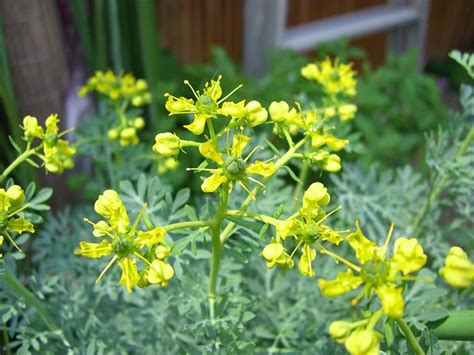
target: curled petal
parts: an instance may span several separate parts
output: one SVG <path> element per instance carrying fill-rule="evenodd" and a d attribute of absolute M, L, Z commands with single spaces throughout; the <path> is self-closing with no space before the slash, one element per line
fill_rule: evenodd
<path fill-rule="evenodd" d="M 158 259 L 153 261 L 148 272 L 148 281 L 153 284 L 158 284 L 163 287 L 166 287 L 169 281 L 173 278 L 174 274 L 174 270 L 171 265 L 161 260 Z"/>
<path fill-rule="evenodd" d="M 222 154 L 216 149 L 212 141 L 206 141 L 206 142 L 199 145 L 199 151 L 204 157 L 212 160 L 221 165 L 224 163 Z"/>
<path fill-rule="evenodd" d="M 210 116 L 206 114 L 195 114 L 194 117 L 194 121 L 190 124 L 183 126 L 187 129 L 196 135 L 201 135 L 204 131 L 204 130 L 207 120 Z"/>
<path fill-rule="evenodd" d="M 123 259 L 118 262 L 119 267 L 122 269 L 122 274 L 118 284 L 126 287 L 128 293 L 131 293 L 133 287 L 136 286 L 140 278 L 137 268 L 135 259 L 128 257 Z"/>
<path fill-rule="evenodd" d="M 348 271 L 338 273 L 337 277 L 333 280 L 318 279 L 318 284 L 320 288 L 322 294 L 327 297 L 336 297 L 342 295 L 351 291 L 355 289 L 361 285 L 363 281 L 362 278 L 353 274 L 352 270 L 349 269 Z"/>
<path fill-rule="evenodd" d="M 250 138 L 242 134 L 235 134 L 233 138 L 232 151 L 232 157 L 237 158 L 241 156 L 243 151 L 249 142 Z"/>
<path fill-rule="evenodd" d="M 204 180 L 201 186 L 202 191 L 208 193 L 216 191 L 220 186 L 222 184 L 227 181 L 227 178 L 219 173 L 215 173 L 208 177 Z"/>
<path fill-rule="evenodd" d="M 75 254 L 90 258 L 99 258 L 108 255 L 112 253 L 112 245 L 108 240 L 104 240 L 100 243 L 91 243 L 82 241 L 79 243 L 80 249 L 75 250 Z"/>
<path fill-rule="evenodd" d="M 427 257 L 423 250 L 421 246 L 415 238 L 409 239 L 402 237 L 396 240 L 394 244 L 394 250 L 390 265 L 393 270 L 398 270 L 402 271 L 405 275 L 419 270 L 426 264 Z"/>
<path fill-rule="evenodd" d="M 140 248 L 147 247 L 151 247 L 161 242 L 165 238 L 166 234 L 166 233 L 165 229 L 159 226 L 157 227 L 156 227 L 151 230 L 145 232 L 141 231 L 138 232 L 136 237 L 135 242 Z"/>
<path fill-rule="evenodd" d="M 267 163 L 257 160 L 252 164 L 250 165 L 246 168 L 246 173 L 251 174 L 257 174 L 266 177 L 268 177 L 274 174 L 276 170 L 273 162 L 269 162 Z"/>

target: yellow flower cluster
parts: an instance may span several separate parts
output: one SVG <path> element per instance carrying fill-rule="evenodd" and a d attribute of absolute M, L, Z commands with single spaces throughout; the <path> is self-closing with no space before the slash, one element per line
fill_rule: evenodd
<path fill-rule="evenodd" d="M 137 79 L 131 74 L 125 74 L 115 75 L 111 70 L 105 71 L 107 72 L 97 71 L 92 77 L 88 79 L 87 83 L 79 91 L 79 96 L 85 96 L 87 93 L 95 91 L 106 96 L 111 100 L 115 102 L 121 100 L 130 101 L 133 106 L 139 107 L 150 103 L 152 98 L 151 94 L 148 89 L 148 85 L 146 81 L 142 79 Z"/>
<path fill-rule="evenodd" d="M 363 320 L 358 322 L 336 321 L 332 322 L 329 327 L 329 333 L 338 343 L 344 343 L 347 350 L 350 354 L 359 355 L 378 355 L 380 352 L 380 348 L 379 337 L 373 329 L 373 324 L 366 325 L 367 320 Z"/>
<path fill-rule="evenodd" d="M 363 285 L 363 289 L 351 303 L 355 304 L 364 295 L 371 295 L 374 291 L 381 303 L 383 311 L 386 315 L 396 319 L 401 318 L 403 314 L 404 302 L 402 295 L 403 291 L 403 281 L 415 279 L 408 275 L 419 270 L 425 265 L 427 257 L 417 239 L 399 238 L 395 241 L 392 256 L 389 260 L 387 254 L 388 244 L 393 231 L 392 225 L 383 246 L 377 246 L 375 242 L 371 241 L 364 236 L 357 222 L 355 232 L 347 236 L 346 240 L 354 252 L 357 260 L 360 264 L 359 266 L 348 261 L 345 263 L 350 267 L 344 272 L 339 272 L 336 278 L 332 280 L 319 279 L 318 283 L 322 294 L 327 297 L 335 297 L 343 295 Z"/>
<path fill-rule="evenodd" d="M 35 138 L 42 140 L 42 142 L 39 147 L 42 147 L 44 153 L 35 152 L 36 155 L 43 160 L 46 170 L 53 173 L 62 173 L 66 169 L 72 168 L 74 164 L 72 158 L 76 151 L 76 148 L 70 147 L 67 141 L 60 138 L 69 131 L 58 132 L 59 128 L 58 126 L 59 120 L 57 114 L 52 114 L 45 120 L 45 128 L 39 125 L 36 117 L 30 116 L 26 116 L 23 121 L 24 138 L 30 146 Z"/>
<path fill-rule="evenodd" d="M 2 245 L 5 237 L 11 242 L 14 247 L 21 252 L 21 250 L 15 242 L 14 239 L 15 234 L 18 235 L 24 232 L 34 233 L 34 225 L 26 219 L 24 214 L 22 212 L 29 206 L 23 202 L 25 202 L 25 195 L 21 187 L 17 185 L 12 185 L 7 188 L 7 190 L 0 188 L 0 246 Z"/>
<path fill-rule="evenodd" d="M 295 265 L 292 259 L 297 250 L 301 248 L 301 253 L 298 264 L 298 269 L 303 276 L 311 277 L 316 275 L 311 263 L 316 259 L 316 251 L 315 247 L 321 248 L 320 241 L 326 241 L 338 245 L 343 239 L 341 234 L 322 223 L 330 216 L 322 209 L 330 202 L 330 197 L 326 189 L 323 184 L 316 182 L 311 185 L 305 192 L 303 196 L 303 202 L 299 211 L 289 218 L 285 220 L 277 220 L 272 222 L 276 230 L 276 237 L 268 244 L 264 248 L 261 254 L 266 261 L 267 267 L 272 268 L 277 265 L 286 268 L 291 268 Z M 297 244 L 296 248 L 289 254 L 282 243 L 289 237 L 293 238 Z"/>
<path fill-rule="evenodd" d="M 455 247 L 450 248 L 449 252 L 445 260 L 445 266 L 439 270 L 440 276 L 451 286 L 457 288 L 466 288 L 471 286 L 474 282 L 474 264 L 469 259 L 466 253 L 459 247 Z"/>
<path fill-rule="evenodd" d="M 145 127 L 145 120 L 141 117 L 137 117 L 133 119 L 128 119 L 124 116 L 116 127 L 112 128 L 107 132 L 107 136 L 109 140 L 113 141 L 118 139 L 121 146 L 135 145 L 139 143 L 139 138 L 137 132 Z"/>
<path fill-rule="evenodd" d="M 145 287 L 151 284 L 158 284 L 165 288 L 174 275 L 174 271 L 171 265 L 166 261 L 171 249 L 164 241 L 166 234 L 165 228 L 158 226 L 145 231 L 139 229 L 139 224 L 143 216 L 145 206 L 133 224 L 131 224 L 125 207 L 116 191 L 107 189 L 98 199 L 94 206 L 96 212 L 105 219 L 95 223 L 86 219 L 86 221 L 94 226 L 93 235 L 97 238 L 108 237 L 99 243 L 80 242 L 80 247 L 75 254 L 90 258 L 98 258 L 110 255 L 114 255 L 96 281 L 98 283 L 110 267 L 117 261 L 122 273 L 119 284 L 124 286 L 130 293 L 134 286 Z M 141 260 L 144 264 L 140 274 L 137 266 L 137 259 Z"/>
<path fill-rule="evenodd" d="M 224 97 L 221 86 L 222 75 L 216 79 L 206 83 L 202 93 L 194 89 L 186 79 L 185 84 L 190 87 L 196 100 L 183 97 L 176 97 L 166 93 L 167 101 L 165 106 L 171 115 L 182 114 L 192 114 L 194 119 L 193 123 L 183 126 L 196 135 L 201 135 L 204 131 L 207 122 L 211 119 L 215 118 L 219 115 L 233 118 L 227 127 L 231 128 L 241 126 L 246 126 L 252 128 L 262 124 L 266 121 L 268 114 L 258 101 L 251 101 L 245 104 L 245 99 L 237 103 L 226 100 L 243 85 L 240 85 Z"/>
<path fill-rule="evenodd" d="M 335 95 L 340 94 L 348 96 L 355 96 L 356 92 L 356 81 L 354 77 L 356 73 L 352 68 L 351 64 L 340 63 L 337 59 L 333 62 L 328 57 L 326 59 L 316 64 L 312 63 L 307 65 L 301 69 L 301 75 L 307 79 L 316 81 L 321 85 L 326 94 L 331 95 Z"/>

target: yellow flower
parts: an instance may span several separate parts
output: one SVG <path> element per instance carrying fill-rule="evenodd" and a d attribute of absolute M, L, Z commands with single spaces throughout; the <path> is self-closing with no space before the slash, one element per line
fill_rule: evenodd
<path fill-rule="evenodd" d="M 440 276 L 451 286 L 457 288 L 464 288 L 468 287 L 472 285 L 474 281 L 474 264 L 469 259 L 466 253 L 459 247 L 455 246 L 450 248 L 449 252 L 445 260 L 445 266 L 439 270 Z"/>
<path fill-rule="evenodd" d="M 266 261 L 266 266 L 270 269 L 277 265 L 284 266 L 289 268 L 293 268 L 294 263 L 286 252 L 282 244 L 277 242 L 272 242 L 264 247 L 260 255 L 262 255 Z"/>
<path fill-rule="evenodd" d="M 251 128 L 262 124 L 266 121 L 268 116 L 268 112 L 261 105 L 258 101 L 253 100 L 248 103 L 245 107 L 246 112 L 245 119 L 247 123 L 247 126 Z"/>
<path fill-rule="evenodd" d="M 404 290 L 400 287 L 397 287 L 393 285 L 382 285 L 376 289 L 377 296 L 378 296 L 381 302 L 383 311 L 384 313 L 393 318 L 397 319 L 402 317 L 404 308 L 404 302 L 402 294 Z"/>
<path fill-rule="evenodd" d="M 351 332 L 353 328 L 354 327 L 352 323 L 345 321 L 333 321 L 330 325 L 328 329 L 329 333 L 334 340 L 339 343 L 343 343 L 351 333 Z"/>
<path fill-rule="evenodd" d="M 373 330 L 365 329 L 354 330 L 345 342 L 345 346 L 347 350 L 350 354 L 365 355 L 378 355 L 380 352 L 380 347 L 379 340 L 376 334 Z"/>
<path fill-rule="evenodd" d="M 35 137 L 36 138 L 42 138 L 43 136 L 43 129 L 38 123 L 38 121 L 36 117 L 30 116 L 29 115 L 24 117 L 23 122 L 23 128 L 26 140 L 29 141 Z"/>
<path fill-rule="evenodd" d="M 130 223 L 126 209 L 117 192 L 113 190 L 106 190 L 95 202 L 94 208 L 97 213 L 106 219 L 95 223 L 84 219 L 94 227 L 93 235 L 98 238 L 108 237 L 99 243 L 93 243 L 81 241 L 75 254 L 90 258 L 98 258 L 114 254 L 112 258 L 96 280 L 97 284 L 113 264 L 118 260 L 118 265 L 122 271 L 121 277 L 118 283 L 126 288 L 129 293 L 140 281 L 140 287 L 145 286 L 141 282 L 141 278 L 137 264 L 137 258 L 145 262 L 142 275 L 148 275 L 149 283 L 157 283 L 164 287 L 173 276 L 174 272 L 170 273 L 168 264 L 163 261 L 169 255 L 169 248 L 162 244 L 166 235 L 165 229 L 159 226 L 146 231 L 138 230 L 138 226 L 145 209 L 140 212 L 132 226 Z M 161 264 L 155 262 L 160 254 Z M 163 245 L 165 249 L 161 248 L 158 254 L 158 248 Z M 156 247 L 155 253 L 152 250 Z"/>
<path fill-rule="evenodd" d="M 337 111 L 338 109 L 338 114 L 341 121 L 346 121 L 351 119 L 354 118 L 355 114 L 357 110 L 357 106 L 353 104 L 343 104 L 338 106 Z"/>
<path fill-rule="evenodd" d="M 355 252 L 356 256 L 360 263 L 364 263 L 370 260 L 373 256 L 376 249 L 376 243 L 366 238 L 363 234 L 360 228 L 360 225 L 358 221 L 356 221 L 356 231 L 351 234 L 347 236 L 346 240 Z"/>
<path fill-rule="evenodd" d="M 143 129 L 145 126 L 145 121 L 143 117 L 137 117 L 133 120 L 132 124 L 133 123 L 134 128 L 139 129 Z"/>
<path fill-rule="evenodd" d="M 252 164 L 247 164 L 248 160 L 255 150 L 255 148 L 246 158 L 242 158 L 242 154 L 249 142 L 250 138 L 242 134 L 235 133 L 233 137 L 233 142 L 231 148 L 227 147 L 225 157 L 216 147 L 215 142 L 208 141 L 199 145 L 199 151 L 204 157 L 213 161 L 219 166 L 213 169 L 205 169 L 197 168 L 192 170 L 202 171 L 201 170 L 211 172 L 211 175 L 204 180 L 201 186 L 202 192 L 214 192 L 224 183 L 229 182 L 231 188 L 237 181 L 248 193 L 249 191 L 245 184 L 249 180 L 260 184 L 260 182 L 247 175 L 255 174 L 266 177 L 273 175 L 275 171 L 274 163 L 270 161 L 262 162 L 257 160 Z"/>
<path fill-rule="evenodd" d="M 135 145 L 139 143 L 139 139 L 137 135 L 136 129 L 133 127 L 128 127 L 123 129 L 120 133 L 120 145 L 122 146 Z"/>
<path fill-rule="evenodd" d="M 167 157 L 171 157 L 176 156 L 179 154 L 181 146 L 180 145 L 180 138 L 176 135 L 167 131 L 166 133 L 160 133 L 155 136 L 155 144 L 153 147 L 153 151 L 158 154 Z"/>
<path fill-rule="evenodd" d="M 423 250 L 421 246 L 415 238 L 409 239 L 401 237 L 397 239 L 394 244 L 394 249 L 393 254 L 390 265 L 392 270 L 402 271 L 404 275 L 420 270 L 426 263 L 427 257 Z"/>
<path fill-rule="evenodd" d="M 345 272 L 339 272 L 336 278 L 332 280 L 319 279 L 318 282 L 319 287 L 322 294 L 327 297 L 335 297 L 340 296 L 349 292 L 359 287 L 363 282 L 362 278 L 354 275 L 352 270 L 349 269 Z"/>
<path fill-rule="evenodd" d="M 306 244 L 302 249 L 302 254 L 298 263 L 298 268 L 300 272 L 303 276 L 312 277 L 316 274 L 311 264 L 314 260 L 316 256 L 316 250 L 312 248 L 308 245 Z"/>
<path fill-rule="evenodd" d="M 348 96 L 354 96 L 356 93 L 355 86 L 356 88 L 356 81 L 354 78 L 355 73 L 350 64 L 341 64 L 336 58 L 334 65 L 329 58 L 328 58 L 316 64 L 309 64 L 302 68 L 301 71 L 302 76 L 310 80 L 314 80 L 320 84 L 325 92 L 329 95 L 335 95 L 340 94 Z"/>
<path fill-rule="evenodd" d="M 67 141 L 59 139 L 53 146 L 45 144 L 43 149 L 44 151 L 44 161 L 46 170 L 53 173 L 62 173 L 65 169 L 69 169 L 74 166 L 74 162 L 72 158 L 76 152 L 76 148 L 70 147 Z"/>
<path fill-rule="evenodd" d="M 328 193 L 326 187 L 321 183 L 317 182 L 310 185 L 303 195 L 303 202 L 301 212 L 310 216 L 317 216 L 321 210 L 321 208 L 327 205 L 330 201 L 330 196 Z"/>
<path fill-rule="evenodd" d="M 335 154 L 330 154 L 324 161 L 322 165 L 322 169 L 329 172 L 335 173 L 341 170 L 341 160 L 339 156 Z"/>
<path fill-rule="evenodd" d="M 169 281 L 173 278 L 174 274 L 174 270 L 171 265 L 161 260 L 157 259 L 152 262 L 148 271 L 148 281 L 152 284 L 158 284 L 163 287 L 166 287 Z"/>
<path fill-rule="evenodd" d="M 331 149 L 334 151 L 338 151 L 344 148 L 349 142 L 348 140 L 340 139 L 332 135 L 328 134 L 318 133 L 316 133 L 312 135 L 311 140 L 311 144 L 313 148 L 319 148 L 324 145 L 326 145 Z"/>
<path fill-rule="evenodd" d="M 245 111 L 242 104 L 229 103 L 224 105 L 226 99 L 242 86 L 241 84 L 229 94 L 222 98 L 222 91 L 220 82 L 223 76 L 219 76 L 217 80 L 212 80 L 206 83 L 203 92 L 195 91 L 187 80 L 184 83 L 190 87 L 195 97 L 196 101 L 182 97 L 177 98 L 168 93 L 164 96 L 168 98 L 165 106 L 171 115 L 178 114 L 192 114 L 194 117 L 193 123 L 183 126 L 196 135 L 201 135 L 204 131 L 205 126 L 208 120 L 217 117 L 217 115 L 235 115 L 234 117 L 239 118 L 244 115 Z"/>

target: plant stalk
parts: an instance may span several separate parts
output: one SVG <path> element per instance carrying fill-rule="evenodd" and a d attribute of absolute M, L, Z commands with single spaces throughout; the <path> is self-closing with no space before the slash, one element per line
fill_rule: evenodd
<path fill-rule="evenodd" d="M 36 296 L 23 285 L 16 277 L 11 271 L 5 268 L 3 278 L 5 282 L 18 296 L 22 297 L 27 304 L 35 309 L 40 317 L 51 332 L 56 332 L 59 330 L 55 323 L 50 316 Z"/>
<path fill-rule="evenodd" d="M 35 153 L 35 149 L 27 149 L 27 150 L 18 156 L 4 171 L 0 177 L 0 183 L 2 183 L 11 172 L 23 162 L 26 160 Z"/>
<path fill-rule="evenodd" d="M 212 250 L 211 269 L 209 279 L 209 290 L 208 294 L 209 306 L 209 313 L 211 321 L 214 322 L 215 316 L 216 291 L 217 285 L 217 280 L 221 256 L 223 246 L 223 242 L 221 242 L 220 235 L 221 226 L 225 216 L 227 208 L 229 191 L 229 184 L 225 183 L 222 188 L 221 193 L 221 199 L 219 207 L 211 226 Z"/>
<path fill-rule="evenodd" d="M 402 318 L 396 318 L 398 319 L 394 319 L 397 323 L 403 332 L 408 342 L 412 348 L 416 355 L 425 355 L 425 353 L 417 341 L 415 336 L 409 327 L 406 323 Z"/>

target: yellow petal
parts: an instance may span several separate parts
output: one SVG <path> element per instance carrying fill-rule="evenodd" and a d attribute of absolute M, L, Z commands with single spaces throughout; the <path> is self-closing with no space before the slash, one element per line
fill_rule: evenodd
<path fill-rule="evenodd" d="M 250 138 L 242 134 L 235 134 L 233 138 L 232 151 L 232 157 L 237 158 L 241 156 L 243 151 L 249 142 Z"/>
<path fill-rule="evenodd" d="M 474 264 L 469 259 L 466 253 L 459 247 L 451 247 L 449 252 L 445 260 L 445 266 L 439 270 L 440 275 L 450 286 L 458 288 L 464 288 L 468 287 L 474 283 Z"/>
<path fill-rule="evenodd" d="M 342 295 L 351 291 L 358 287 L 363 283 L 362 278 L 353 274 L 352 270 L 349 269 L 345 272 L 339 272 L 337 276 L 334 280 L 319 279 L 318 282 L 319 287 L 322 294 L 327 297 L 336 297 Z"/>
<path fill-rule="evenodd" d="M 219 173 L 215 173 L 208 177 L 204 180 L 201 186 L 202 191 L 208 193 L 216 191 L 220 186 L 223 183 L 227 181 L 227 178 Z"/>
<path fill-rule="evenodd" d="M 383 285 L 377 288 L 376 292 L 382 304 L 383 312 L 393 318 L 397 319 L 402 317 L 404 308 L 404 301 L 402 296 L 403 288 L 398 288 L 393 285 Z"/>
<path fill-rule="evenodd" d="M 378 355 L 380 352 L 380 346 L 378 338 L 376 334 L 373 330 L 367 329 L 359 329 L 352 332 L 345 342 L 345 346 L 347 350 L 350 354 L 365 355 Z"/>
<path fill-rule="evenodd" d="M 112 245 L 108 240 L 104 240 L 100 243 L 91 243 L 82 241 L 79 243 L 80 249 L 75 250 L 75 254 L 90 258 L 99 258 L 103 256 L 109 255 L 112 251 Z"/>
<path fill-rule="evenodd" d="M 140 248 L 147 247 L 151 247 L 159 243 L 165 239 L 166 233 L 165 229 L 159 226 L 145 232 L 141 231 L 137 232 L 137 237 L 135 238 L 135 242 Z"/>
<path fill-rule="evenodd" d="M 376 249 L 376 243 L 367 239 L 363 234 L 360 228 L 359 222 L 357 220 L 356 225 L 356 231 L 347 236 L 347 240 L 349 244 L 355 252 L 357 258 L 361 264 L 363 264 L 372 258 Z"/>
<path fill-rule="evenodd" d="M 207 120 L 210 116 L 206 114 L 194 114 L 194 119 L 192 123 L 187 125 L 184 125 L 184 127 L 196 135 L 200 135 L 203 133 Z"/>
<path fill-rule="evenodd" d="M 126 287 L 128 293 L 132 293 L 131 292 L 134 286 L 136 286 L 140 278 L 137 268 L 135 259 L 127 257 L 117 262 L 122 271 L 121 277 L 118 284 Z"/>
<path fill-rule="evenodd" d="M 269 162 L 267 163 L 256 160 L 253 164 L 249 165 L 246 169 L 246 173 L 251 174 L 257 174 L 266 177 L 268 177 L 274 174 L 276 170 L 273 162 Z"/>
<path fill-rule="evenodd" d="M 221 165 L 224 163 L 222 154 L 218 151 L 212 141 L 209 140 L 204 143 L 199 144 L 199 151 L 204 157 L 212 160 Z"/>

